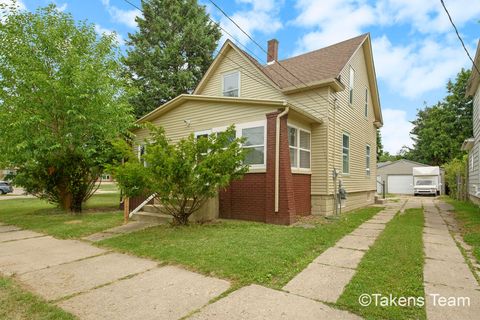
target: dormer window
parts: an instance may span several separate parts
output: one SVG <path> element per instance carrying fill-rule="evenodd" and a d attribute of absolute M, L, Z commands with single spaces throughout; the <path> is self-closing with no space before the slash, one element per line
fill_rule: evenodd
<path fill-rule="evenodd" d="M 223 96 L 232 97 L 238 97 L 239 95 L 240 81 L 240 74 L 237 70 L 236 72 L 225 74 L 223 76 Z"/>

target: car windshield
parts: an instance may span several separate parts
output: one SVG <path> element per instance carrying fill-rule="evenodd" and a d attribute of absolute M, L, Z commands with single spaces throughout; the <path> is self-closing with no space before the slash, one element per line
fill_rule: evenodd
<path fill-rule="evenodd" d="M 433 181 L 431 180 L 417 180 L 416 185 L 421 186 L 433 185 Z"/>

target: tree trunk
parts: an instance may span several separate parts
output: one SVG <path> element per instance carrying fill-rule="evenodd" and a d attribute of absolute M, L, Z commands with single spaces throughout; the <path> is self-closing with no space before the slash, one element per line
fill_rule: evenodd
<path fill-rule="evenodd" d="M 61 209 L 62 209 L 69 212 L 73 214 L 79 213 L 83 212 L 82 211 L 83 198 L 77 195 L 75 195 L 71 192 L 66 190 L 62 190 L 59 195 L 60 200 L 59 202 Z"/>

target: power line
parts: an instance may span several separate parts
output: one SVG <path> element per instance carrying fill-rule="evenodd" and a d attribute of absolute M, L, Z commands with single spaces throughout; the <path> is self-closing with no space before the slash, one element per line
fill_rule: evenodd
<path fill-rule="evenodd" d="M 218 50 L 218 54 L 229 60 L 240 68 L 244 70 L 246 76 L 260 84 L 266 84 L 271 87 L 271 84 L 266 81 L 259 82 L 259 78 L 254 76 L 256 75 L 251 76 L 251 72 L 235 61 L 231 59 L 226 55 L 222 54 L 220 50 Z M 252 51 L 248 49 L 248 47 L 242 43 L 237 39 L 229 32 L 220 25 L 220 24 L 208 17 L 211 22 L 217 26 L 238 43 L 258 59 L 260 59 Z M 317 113 L 318 111 L 298 101 L 296 103 L 313 112 Z M 123 0 L 127 3 L 136 8 L 143 13 L 143 10 L 128 0 Z M 286 80 L 291 83 L 291 82 L 280 73 L 274 69 L 274 71 Z M 308 96 L 316 103 L 319 102 Z M 321 97 L 328 102 L 330 102 L 322 96 Z"/>
<path fill-rule="evenodd" d="M 226 17 L 244 34 L 266 54 L 269 55 L 267 50 L 264 49 L 257 41 L 235 22 L 235 20 L 228 15 L 223 9 L 212 0 L 208 0 Z M 308 87 L 308 85 L 289 70 L 278 61 L 275 62 L 292 76 L 300 82 L 306 87 Z M 315 92 L 314 93 L 320 97 L 328 103 L 331 104 L 331 101 L 330 101 L 321 95 Z M 284 79 L 291 83 L 292 84 L 297 88 L 298 88 L 295 84 L 284 77 Z M 316 102 L 318 101 L 313 101 Z"/>
<path fill-rule="evenodd" d="M 468 57 L 472 63 L 478 74 L 480 75 L 480 71 L 475 62 L 472 58 L 468 50 L 467 49 L 465 44 L 451 16 L 444 2 L 444 0 L 440 0 L 441 3 L 455 31 L 457 36 L 461 43 L 463 48 L 466 53 Z"/>

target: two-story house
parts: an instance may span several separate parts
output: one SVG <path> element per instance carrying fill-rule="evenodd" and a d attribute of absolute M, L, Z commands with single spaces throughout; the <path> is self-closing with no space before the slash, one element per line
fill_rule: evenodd
<path fill-rule="evenodd" d="M 376 131 L 383 123 L 369 33 L 360 36 L 305 54 L 278 61 L 279 44 L 277 40 L 269 40 L 267 62 L 264 66 L 228 39 L 193 93 L 179 96 L 139 119 L 138 123 L 150 122 L 163 127 L 173 142 L 192 134 L 199 136 L 221 131 L 230 125 L 235 124 L 237 136 L 247 137 L 244 147 L 251 150 L 246 160 L 251 169 L 241 180 L 233 182 L 228 189 L 220 192 L 215 209 L 220 218 L 241 219 L 281 224 L 292 224 L 299 215 L 329 215 L 334 212 L 335 192 L 340 182 L 347 193 L 347 198 L 338 204 L 346 211 L 373 203 L 376 190 Z M 139 149 L 149 134 L 146 129 L 140 129 L 135 132 Z M 339 174 L 334 180 L 334 171 Z"/>
<path fill-rule="evenodd" d="M 480 127 L 480 75 L 473 65 L 471 75 L 467 84 L 466 95 L 473 97 L 473 137 L 465 140 L 462 146 L 462 150 L 466 150 L 469 151 L 468 158 L 468 191 L 469 199 L 475 203 L 480 204 Z M 480 68 L 480 41 L 479 41 L 474 61 L 476 66 Z"/>

